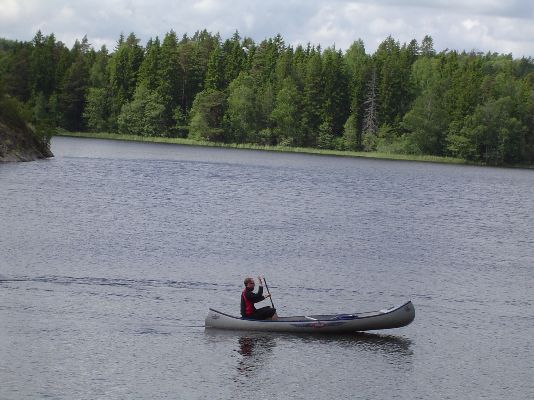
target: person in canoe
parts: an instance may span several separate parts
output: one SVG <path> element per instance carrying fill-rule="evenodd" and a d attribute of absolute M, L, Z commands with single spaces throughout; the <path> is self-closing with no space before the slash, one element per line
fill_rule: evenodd
<path fill-rule="evenodd" d="M 276 308 L 267 306 L 257 309 L 255 308 L 254 304 L 262 301 L 270 297 L 271 294 L 263 295 L 263 282 L 260 276 L 258 277 L 259 285 L 258 293 L 253 292 L 255 285 L 254 278 L 247 277 L 244 281 L 245 288 L 241 295 L 241 317 L 261 320 L 270 319 L 277 319 Z"/>

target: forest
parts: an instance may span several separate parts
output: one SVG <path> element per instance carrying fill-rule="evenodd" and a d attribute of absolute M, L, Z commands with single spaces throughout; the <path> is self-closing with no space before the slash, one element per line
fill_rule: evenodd
<path fill-rule="evenodd" d="M 236 32 L 227 40 L 205 30 L 180 37 L 173 31 L 151 39 L 143 46 L 134 33 L 120 36 L 113 50 L 92 48 L 86 36 L 69 48 L 52 34 L 37 32 L 31 42 L 0 39 L 0 95 L 10 100 L 43 137 L 49 137 L 59 130 L 103 132 L 149 136 L 181 137 L 223 143 L 242 143 L 390 153 L 449 156 L 484 165 L 534 165 L 534 62 L 531 57 L 515 59 L 511 55 L 450 50 L 436 52 L 431 36 L 401 44 L 390 35 L 369 55 L 362 40 L 356 40 L 346 51 L 309 44 L 294 46 L 286 44 L 280 35 L 257 42 Z"/>

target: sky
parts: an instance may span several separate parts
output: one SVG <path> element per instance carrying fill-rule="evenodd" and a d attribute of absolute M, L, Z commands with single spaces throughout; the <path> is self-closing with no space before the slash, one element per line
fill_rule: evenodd
<path fill-rule="evenodd" d="M 372 54 L 381 42 L 390 35 L 402 45 L 414 39 L 420 42 L 427 33 L 433 38 L 435 50 L 479 51 L 512 54 L 514 58 L 534 57 L 534 1 L 528 0 L 304 0 L 93 0 L 0 0 L 0 38 L 29 41 L 39 29 L 45 35 L 54 34 L 56 39 L 71 47 L 77 39 L 81 39 L 86 35 L 93 48 L 98 49 L 105 44 L 110 50 L 114 49 L 121 33 L 127 35 L 132 32 L 145 44 L 149 38 L 162 37 L 172 29 L 180 36 L 187 34 L 191 36 L 197 31 L 205 29 L 214 34 L 219 33 L 223 40 L 231 37 L 236 29 L 242 37 L 250 37 L 257 43 L 280 34 L 287 45 L 309 44 L 346 50 L 355 40 L 362 39 L 368 54 Z"/>

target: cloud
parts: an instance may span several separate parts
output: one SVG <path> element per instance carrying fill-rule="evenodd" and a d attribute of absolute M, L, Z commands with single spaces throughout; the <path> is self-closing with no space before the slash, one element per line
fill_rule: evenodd
<path fill-rule="evenodd" d="M 509 0 L 505 1 L 499 0 L 400 0 L 380 0 L 376 1 L 370 0 L 355 0 L 346 2 L 350 3 L 363 4 L 367 3 L 379 5 L 381 7 L 389 7 L 391 6 L 408 10 L 416 8 L 430 12 L 450 13 L 493 16 L 515 18 L 525 18 L 529 19 L 534 18 L 534 3 L 528 0 Z"/>
<path fill-rule="evenodd" d="M 202 29 L 221 34 L 222 39 L 230 37 L 237 29 L 242 37 L 250 37 L 258 42 L 280 33 L 287 44 L 319 44 L 324 48 L 334 45 L 345 50 L 354 41 L 360 38 L 364 41 L 368 52 L 374 52 L 379 44 L 389 35 L 403 43 L 416 38 L 419 42 L 427 33 L 433 37 L 436 50 L 446 49 L 491 51 L 502 53 L 512 53 L 516 56 L 534 56 L 534 42 L 525 38 L 533 38 L 534 14 L 534 2 L 523 0 L 500 1 L 494 0 L 332 0 L 328 2 L 317 0 L 237 0 L 233 1 L 211 0 L 184 1 L 150 0 L 94 0 L 90 2 L 73 0 L 0 0 L 0 37 L 22 40 L 31 40 L 39 28 L 45 34 L 55 33 L 56 38 L 69 46 L 86 35 L 95 48 L 104 43 L 113 49 L 120 34 L 133 32 L 144 42 L 155 36 L 161 37 L 172 28 L 178 35 L 191 34 Z"/>
<path fill-rule="evenodd" d="M 0 2 L 0 22 L 8 21 L 12 19 L 17 18 L 20 14 L 20 6 L 18 1 L 14 0 L 4 0 Z"/>

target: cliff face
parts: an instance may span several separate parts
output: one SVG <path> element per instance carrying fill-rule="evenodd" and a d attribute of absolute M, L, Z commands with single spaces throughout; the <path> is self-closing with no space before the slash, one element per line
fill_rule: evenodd
<path fill-rule="evenodd" d="M 0 162 L 31 161 L 44 158 L 53 157 L 48 145 L 44 144 L 35 134 L 30 127 L 26 125 L 22 126 L 19 124 L 10 124 L 0 113 Z"/>

